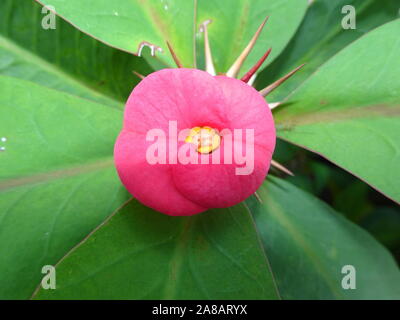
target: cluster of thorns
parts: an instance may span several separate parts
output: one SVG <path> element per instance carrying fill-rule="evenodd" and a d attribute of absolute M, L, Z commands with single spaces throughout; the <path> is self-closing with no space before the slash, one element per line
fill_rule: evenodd
<path fill-rule="evenodd" d="M 233 64 L 225 74 L 221 74 L 228 77 L 237 78 L 241 68 L 245 60 L 255 45 L 269 17 L 266 17 L 257 30 L 248 44 Z M 200 25 L 200 32 L 204 32 L 205 62 L 205 71 L 214 76 L 217 75 L 214 65 L 212 55 L 208 34 L 207 27 L 211 22 L 211 20 L 207 20 Z M 258 71 L 272 51 L 270 47 L 264 54 L 246 74 L 240 78 L 240 80 L 251 85 L 253 84 L 256 76 L 256 72 Z M 292 76 L 306 64 L 302 64 L 278 80 L 258 92 L 264 97 L 265 97 L 277 88 Z M 177 67 L 182 68 L 184 67 L 180 60 L 177 56 L 170 43 L 166 41 L 170 53 Z M 294 175 L 291 171 L 273 159 L 271 165 L 289 175 Z M 143 46 L 150 46 L 152 50 L 152 55 L 155 55 L 155 48 L 161 51 L 162 49 L 146 42 L 142 42 L 139 47 L 139 56 Z M 275 103 L 269 103 L 270 109 L 274 109 L 282 103 L 277 102 Z M 137 76 L 143 80 L 144 76 L 134 71 Z"/>

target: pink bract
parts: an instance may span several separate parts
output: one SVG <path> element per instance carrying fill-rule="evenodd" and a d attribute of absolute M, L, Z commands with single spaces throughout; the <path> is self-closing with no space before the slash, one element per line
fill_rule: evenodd
<path fill-rule="evenodd" d="M 241 202 L 255 192 L 263 181 L 268 171 L 275 145 L 276 135 L 272 114 L 265 99 L 253 88 L 242 81 L 224 76 L 212 76 L 206 72 L 195 69 L 178 68 L 180 69 L 165 69 L 152 73 L 140 82 L 133 90 L 126 104 L 123 128 L 115 145 L 114 155 L 116 167 L 121 180 L 127 189 L 134 197 L 145 205 L 165 214 L 177 216 L 186 216 L 196 214 L 211 208 L 229 207 Z M 207 126 L 218 130 L 229 129 L 254 129 L 254 169 L 251 174 L 245 175 L 234 174 L 238 164 L 225 164 L 223 160 L 218 164 L 195 164 L 150 164 L 146 158 L 146 150 L 155 142 L 146 140 L 146 134 L 153 129 L 162 129 L 166 134 L 166 141 L 169 137 L 169 121 L 176 121 L 178 130 Z M 240 141 L 235 140 L 234 145 L 241 143 L 244 151 L 247 143 L 244 138 Z M 212 156 L 212 154 L 198 154 L 199 159 Z M 220 148 L 224 147 L 224 139 L 222 135 Z"/>

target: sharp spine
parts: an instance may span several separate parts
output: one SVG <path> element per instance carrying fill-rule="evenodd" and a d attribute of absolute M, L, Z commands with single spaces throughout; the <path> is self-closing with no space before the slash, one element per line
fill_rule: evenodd
<path fill-rule="evenodd" d="M 204 43 L 205 55 L 206 71 L 210 74 L 214 76 L 216 75 L 216 71 L 213 62 L 211 49 L 208 34 L 207 25 L 211 23 L 213 21 L 211 20 L 205 20 L 200 26 L 200 32 L 204 32 Z"/>
<path fill-rule="evenodd" d="M 276 81 L 272 84 L 261 90 L 260 93 L 262 95 L 265 97 L 282 84 L 292 76 L 306 64 L 303 64 L 298 67 L 280 79 Z"/>
<path fill-rule="evenodd" d="M 166 41 L 168 48 L 174 61 L 178 68 L 183 68 L 183 66 L 179 59 L 178 58 L 170 43 L 167 41 Z"/>
<path fill-rule="evenodd" d="M 267 58 L 271 52 L 272 48 L 270 48 L 250 70 L 241 78 L 242 81 L 248 83 L 251 78 L 258 70 L 262 65 Z"/>
<path fill-rule="evenodd" d="M 254 46 L 269 17 L 266 17 L 262 23 L 259 27 L 247 46 L 240 55 L 231 67 L 227 72 L 226 75 L 233 78 L 237 77 L 238 73 L 239 73 L 240 69 L 248 55 Z"/>
<path fill-rule="evenodd" d="M 294 174 L 288 169 L 281 164 L 274 160 L 271 160 L 271 165 L 275 167 L 277 169 L 289 175 L 294 176 Z"/>
<path fill-rule="evenodd" d="M 133 70 L 132 73 L 133 71 L 133 75 L 134 74 L 139 78 L 143 80 L 145 77 L 145 76 Z"/>

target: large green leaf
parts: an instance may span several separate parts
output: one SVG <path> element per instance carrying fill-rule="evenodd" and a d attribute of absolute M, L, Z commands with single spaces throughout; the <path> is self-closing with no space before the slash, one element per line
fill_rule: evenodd
<path fill-rule="evenodd" d="M 57 13 L 80 29 L 98 39 L 110 45 L 133 53 L 137 53 L 139 45 L 144 41 L 154 44 L 164 49 L 164 53 L 156 55 L 172 67 L 174 65 L 165 44 L 165 40 L 170 40 L 178 56 L 186 67 L 195 67 L 195 31 L 199 37 L 198 27 L 200 23 L 211 18 L 214 22 L 210 27 L 210 37 L 217 71 L 225 72 L 237 57 L 267 15 L 271 16 L 268 25 L 268 30 L 263 33 L 256 46 L 243 67 L 242 73 L 256 62 L 270 46 L 274 47 L 272 58 L 276 57 L 283 49 L 299 25 L 307 7 L 307 0 L 299 0 L 294 7 L 290 0 L 255 0 L 231 0 L 227 1 L 181 0 L 176 1 L 166 0 L 159 1 L 155 0 L 146 1 L 136 0 L 129 1 L 121 0 L 114 1 L 98 0 L 95 7 L 90 3 L 77 0 L 40 0 L 41 3 L 54 6 Z M 202 48 L 198 48 L 197 52 L 202 52 Z"/>
<path fill-rule="evenodd" d="M 375 28 L 383 24 L 399 17 L 399 0 L 315 0 L 311 5 L 298 31 L 280 56 L 261 73 L 259 75 L 256 81 L 256 86 L 260 89 L 280 78 L 287 73 L 303 63 L 307 63 L 305 67 L 290 80 L 270 94 L 269 101 L 281 101 L 306 80 L 325 62 L 340 50 L 366 33 Z M 347 5 L 352 5 L 356 11 L 356 29 L 343 29 L 341 24 L 342 19 L 347 15 L 342 13 L 342 8 Z"/>
<path fill-rule="evenodd" d="M 317 199 L 283 180 L 272 178 L 257 192 L 262 204 L 254 196 L 244 203 L 229 209 L 217 210 L 191 217 L 169 217 L 155 212 L 132 200 L 57 264 L 57 290 L 44 290 L 40 288 L 35 298 L 42 299 L 234 299 L 257 298 L 312 299 L 394 299 L 400 297 L 400 273 L 393 259 L 385 248 L 364 231 Z M 342 267 L 352 265 L 356 270 L 356 290 L 346 290 L 342 288 Z M 250 216 L 250 211 L 255 219 L 257 232 Z M 258 241 L 257 231 L 261 236 L 263 247 Z M 276 283 L 279 293 L 277 295 L 272 277 Z M 259 251 L 264 249 L 265 257 Z"/>
<path fill-rule="evenodd" d="M 246 60 L 241 70 L 241 74 L 247 72 L 261 57 L 270 47 L 274 47 L 268 61 L 272 61 L 276 56 L 277 57 L 287 44 L 301 22 L 307 7 L 307 0 L 296 0 L 295 6 L 291 0 L 219 0 L 215 1 L 205 0 L 198 0 L 198 25 L 203 22 L 209 19 L 213 21 L 209 28 L 209 34 L 214 61 L 217 72 L 225 73 L 233 63 L 246 46 L 263 20 L 268 16 L 270 17 L 264 30 L 249 56 Z M 202 52 L 203 48 L 200 42 L 198 46 L 198 52 Z"/>
<path fill-rule="evenodd" d="M 41 269 L 44 265 L 56 263 L 59 259 L 128 198 L 127 193 L 120 183 L 113 165 L 112 152 L 114 143 L 122 122 L 122 112 L 118 110 L 11 77 L 0 76 L 0 147 L 5 148 L 0 154 L 0 284 L 0 299 L 29 298 L 42 276 Z"/>
<path fill-rule="evenodd" d="M 395 201 L 400 201 L 400 172 L 398 168 L 400 160 L 400 79 L 399 75 L 400 65 L 400 40 L 399 36 L 400 20 L 396 20 L 378 28 L 360 39 L 329 61 L 289 98 L 286 104 L 276 110 L 275 117 L 279 136 L 290 141 L 315 151 L 356 175 Z"/>
<path fill-rule="evenodd" d="M 227 209 L 216 210 L 190 217 L 171 217 L 155 212 L 132 200 L 76 249 L 63 259 L 57 268 L 57 290 L 40 290 L 36 298 L 45 299 L 274 299 L 278 297 L 261 244 L 254 228 L 254 221 L 244 206 L 240 205 Z"/>
<path fill-rule="evenodd" d="M 164 50 L 156 55 L 161 59 L 172 66 L 173 61 L 167 50 L 166 40 L 170 41 L 183 64 L 187 67 L 194 66 L 194 34 L 195 0 L 128 0 L 96 0 L 95 3 L 91 1 L 71 0 L 41 0 L 37 2 L 54 7 L 58 14 L 78 28 L 105 43 L 131 53 L 138 53 L 139 45 L 144 41 L 158 46 Z"/>
<path fill-rule="evenodd" d="M 59 18 L 56 19 L 56 29 L 44 30 L 41 25 L 41 21 L 46 15 L 41 13 L 42 6 L 33 1 L 3 0 L 0 3 L 0 74 L 26 79 L 57 90 L 63 91 L 118 108 L 122 108 L 123 104 L 132 89 L 139 79 L 131 72 L 135 70 L 145 74 L 150 71 L 149 67 L 145 64 L 145 60 L 109 47 L 80 32 Z"/>
<path fill-rule="evenodd" d="M 42 265 L 55 263 L 127 198 L 127 192 L 121 187 L 112 164 L 112 146 L 122 120 L 122 113 L 108 110 L 102 105 L 64 95 L 22 82 L 5 78 L 1 78 L 0 138 L 6 137 L 6 142 L 0 142 L 0 147 L 6 147 L 5 151 L 0 153 L 0 249 L 3 258 L 0 264 L 1 279 L 0 298 L 28 298 L 42 276 L 41 271 Z M 45 30 L 41 28 L 41 6 L 31 1 L 5 0 L 0 2 L 0 74 L 28 80 L 57 90 L 66 92 L 113 107 L 122 108 L 122 103 L 139 79 L 131 73 L 133 69 L 149 70 L 143 59 L 111 48 L 78 31 L 59 18 L 56 22 L 56 30 Z M 94 107 L 101 109 L 95 113 Z"/>
<path fill-rule="evenodd" d="M 262 203 L 253 197 L 246 201 L 253 214 L 277 283 L 278 288 L 283 299 L 400 299 L 400 272 L 395 262 L 386 249 L 366 232 L 346 219 L 315 197 L 282 180 L 275 178 L 270 178 L 268 182 L 257 191 Z M 347 265 L 354 266 L 355 270 L 356 289 L 342 289 L 342 278 L 347 274 L 342 274 L 342 268 Z"/>

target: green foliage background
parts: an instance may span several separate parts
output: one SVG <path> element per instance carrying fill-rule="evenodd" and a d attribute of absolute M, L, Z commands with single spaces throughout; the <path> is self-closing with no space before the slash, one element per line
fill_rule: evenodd
<path fill-rule="evenodd" d="M 400 25 L 398 0 L 315 0 L 311 5 L 302 0 L 258 0 L 217 0 L 109 1 L 53 0 L 40 2 L 55 6 L 58 15 L 56 30 L 45 30 L 40 26 L 43 17 L 41 4 L 28 0 L 1 0 L 0 5 L 0 139 L 5 151 L 0 151 L 0 299 L 231 299 L 400 299 L 400 209 L 400 139 Z M 284 101 L 274 113 L 279 139 L 274 158 L 296 173 L 292 178 L 272 169 L 259 194 L 232 208 L 211 211 L 194 217 L 172 218 L 150 210 L 131 198 L 119 181 L 113 165 L 113 146 L 122 124 L 124 101 L 139 80 L 131 71 L 146 75 L 158 68 L 173 64 L 165 50 L 165 39 L 171 42 L 186 67 L 203 66 L 203 38 L 198 32 L 199 23 L 213 18 L 209 31 L 217 71 L 225 72 L 266 15 L 270 16 L 267 27 L 243 68 L 242 74 L 272 45 L 273 53 L 256 80 L 256 88 L 264 87 L 300 64 L 308 62 L 304 70 L 268 97 L 269 102 Z M 57 290 L 40 290 L 43 265 L 57 265 Z M 341 7 L 351 4 L 357 9 L 357 30 L 343 30 Z M 341 267 L 350 264 L 357 269 L 357 290 L 343 290 Z M 145 49 L 144 58 L 133 55 L 144 39 L 164 49 L 153 59 Z"/>

